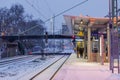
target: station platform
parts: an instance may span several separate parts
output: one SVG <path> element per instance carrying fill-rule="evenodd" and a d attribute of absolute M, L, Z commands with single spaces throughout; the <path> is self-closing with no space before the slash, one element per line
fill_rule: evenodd
<path fill-rule="evenodd" d="M 87 62 L 87 60 L 81 58 L 77 58 L 75 53 L 73 53 L 65 63 L 62 67 L 56 74 L 52 80 L 120 80 L 120 74 L 117 73 L 117 71 L 116 69 L 116 73 L 111 73 L 113 72 L 109 70 L 109 65 L 108 63 L 104 63 L 104 65 L 99 64 L 101 63 L 95 62 Z"/>

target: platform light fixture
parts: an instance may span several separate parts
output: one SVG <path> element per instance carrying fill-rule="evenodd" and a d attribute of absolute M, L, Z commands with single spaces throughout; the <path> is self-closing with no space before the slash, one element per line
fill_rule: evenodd
<path fill-rule="evenodd" d="M 80 22 L 80 24 L 83 24 L 83 19 L 81 19 Z"/>

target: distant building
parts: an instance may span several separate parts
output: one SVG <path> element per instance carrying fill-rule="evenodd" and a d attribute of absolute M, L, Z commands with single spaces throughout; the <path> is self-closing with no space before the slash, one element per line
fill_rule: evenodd
<path fill-rule="evenodd" d="M 67 25 L 66 24 L 62 24 L 62 34 L 69 34 L 69 30 Z"/>

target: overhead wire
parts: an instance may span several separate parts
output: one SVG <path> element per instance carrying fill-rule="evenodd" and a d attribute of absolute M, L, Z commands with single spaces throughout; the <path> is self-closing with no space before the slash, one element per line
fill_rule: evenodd
<path fill-rule="evenodd" d="M 36 7 L 27 0 L 25 0 L 31 7 L 35 9 L 37 13 L 41 15 L 42 17 L 46 19 L 46 18 Z"/>
<path fill-rule="evenodd" d="M 53 18 L 57 17 L 66 12 L 69 11 L 74 8 L 78 6 L 83 4 L 89 0 L 85 0 L 85 1 L 79 3 L 75 5 L 70 8 L 63 11 L 54 16 L 53 17 Z M 51 18 L 50 18 L 45 21 L 45 22 L 49 21 Z"/>
<path fill-rule="evenodd" d="M 74 8 L 87 2 L 89 0 L 85 0 L 85 1 L 79 3 L 73 6 L 72 7 L 65 10 L 61 12 L 56 15 L 55 15 L 51 18 L 55 18 L 66 12 L 67 12 Z M 22 34 L 35 28 L 40 25 L 36 25 L 20 33 L 21 34 Z M 45 23 L 47 22 L 52 19 L 50 18 L 46 20 L 43 22 Z"/>
<path fill-rule="evenodd" d="M 47 1 L 48 0 L 43 0 L 46 4 L 49 10 L 53 15 L 54 13 Z"/>
<path fill-rule="evenodd" d="M 44 0 L 43 0 L 44 2 L 45 3 L 46 3 L 47 8 L 48 6 L 48 10 L 46 8 L 47 12 L 49 10 L 49 13 L 53 13 L 53 12 L 48 3 Z M 35 0 L 35 2 L 34 2 L 36 5 L 35 4 L 36 8 L 37 8 L 41 10 L 39 4 L 40 6 L 40 2 L 39 1 L 41 0 Z M 43 7 L 43 6 L 42 5 L 42 7 Z M 45 7 L 44 8 L 45 10 Z M 43 11 L 43 10 L 42 9 L 42 11 Z"/>
<path fill-rule="evenodd" d="M 40 2 L 39 1 L 41 0 L 35 0 L 36 2 L 35 1 L 36 6 L 35 4 L 36 8 L 39 8 L 37 9 L 42 10 L 42 12 L 44 11 L 40 8 L 39 4 L 40 6 Z"/>
<path fill-rule="evenodd" d="M 51 19 L 50 24 L 52 32 L 53 36 L 54 35 L 54 31 L 55 27 L 54 28 L 55 24 L 55 19 Z M 49 11 L 52 15 L 50 16 L 54 16 L 54 13 L 47 1 L 48 0 L 42 0 L 46 3 L 46 7 L 47 6 Z"/>

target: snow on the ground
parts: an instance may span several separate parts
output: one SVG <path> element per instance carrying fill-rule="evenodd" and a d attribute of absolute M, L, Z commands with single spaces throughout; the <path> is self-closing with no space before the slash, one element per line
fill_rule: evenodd
<path fill-rule="evenodd" d="M 26 61 L 22 63 L 15 63 L 5 67 L 0 68 L 0 80 L 17 80 L 24 76 L 25 76 L 30 73 L 32 73 L 33 70 L 36 70 L 40 68 L 45 66 L 45 64 L 51 63 L 56 59 L 60 58 L 62 56 L 56 56 L 54 57 L 47 57 L 46 60 L 41 60 L 40 58 L 42 57 L 35 59 L 37 60 L 27 61 Z"/>
<path fill-rule="evenodd" d="M 62 53 L 75 53 L 73 49 L 65 49 L 67 50 L 63 50 Z"/>

